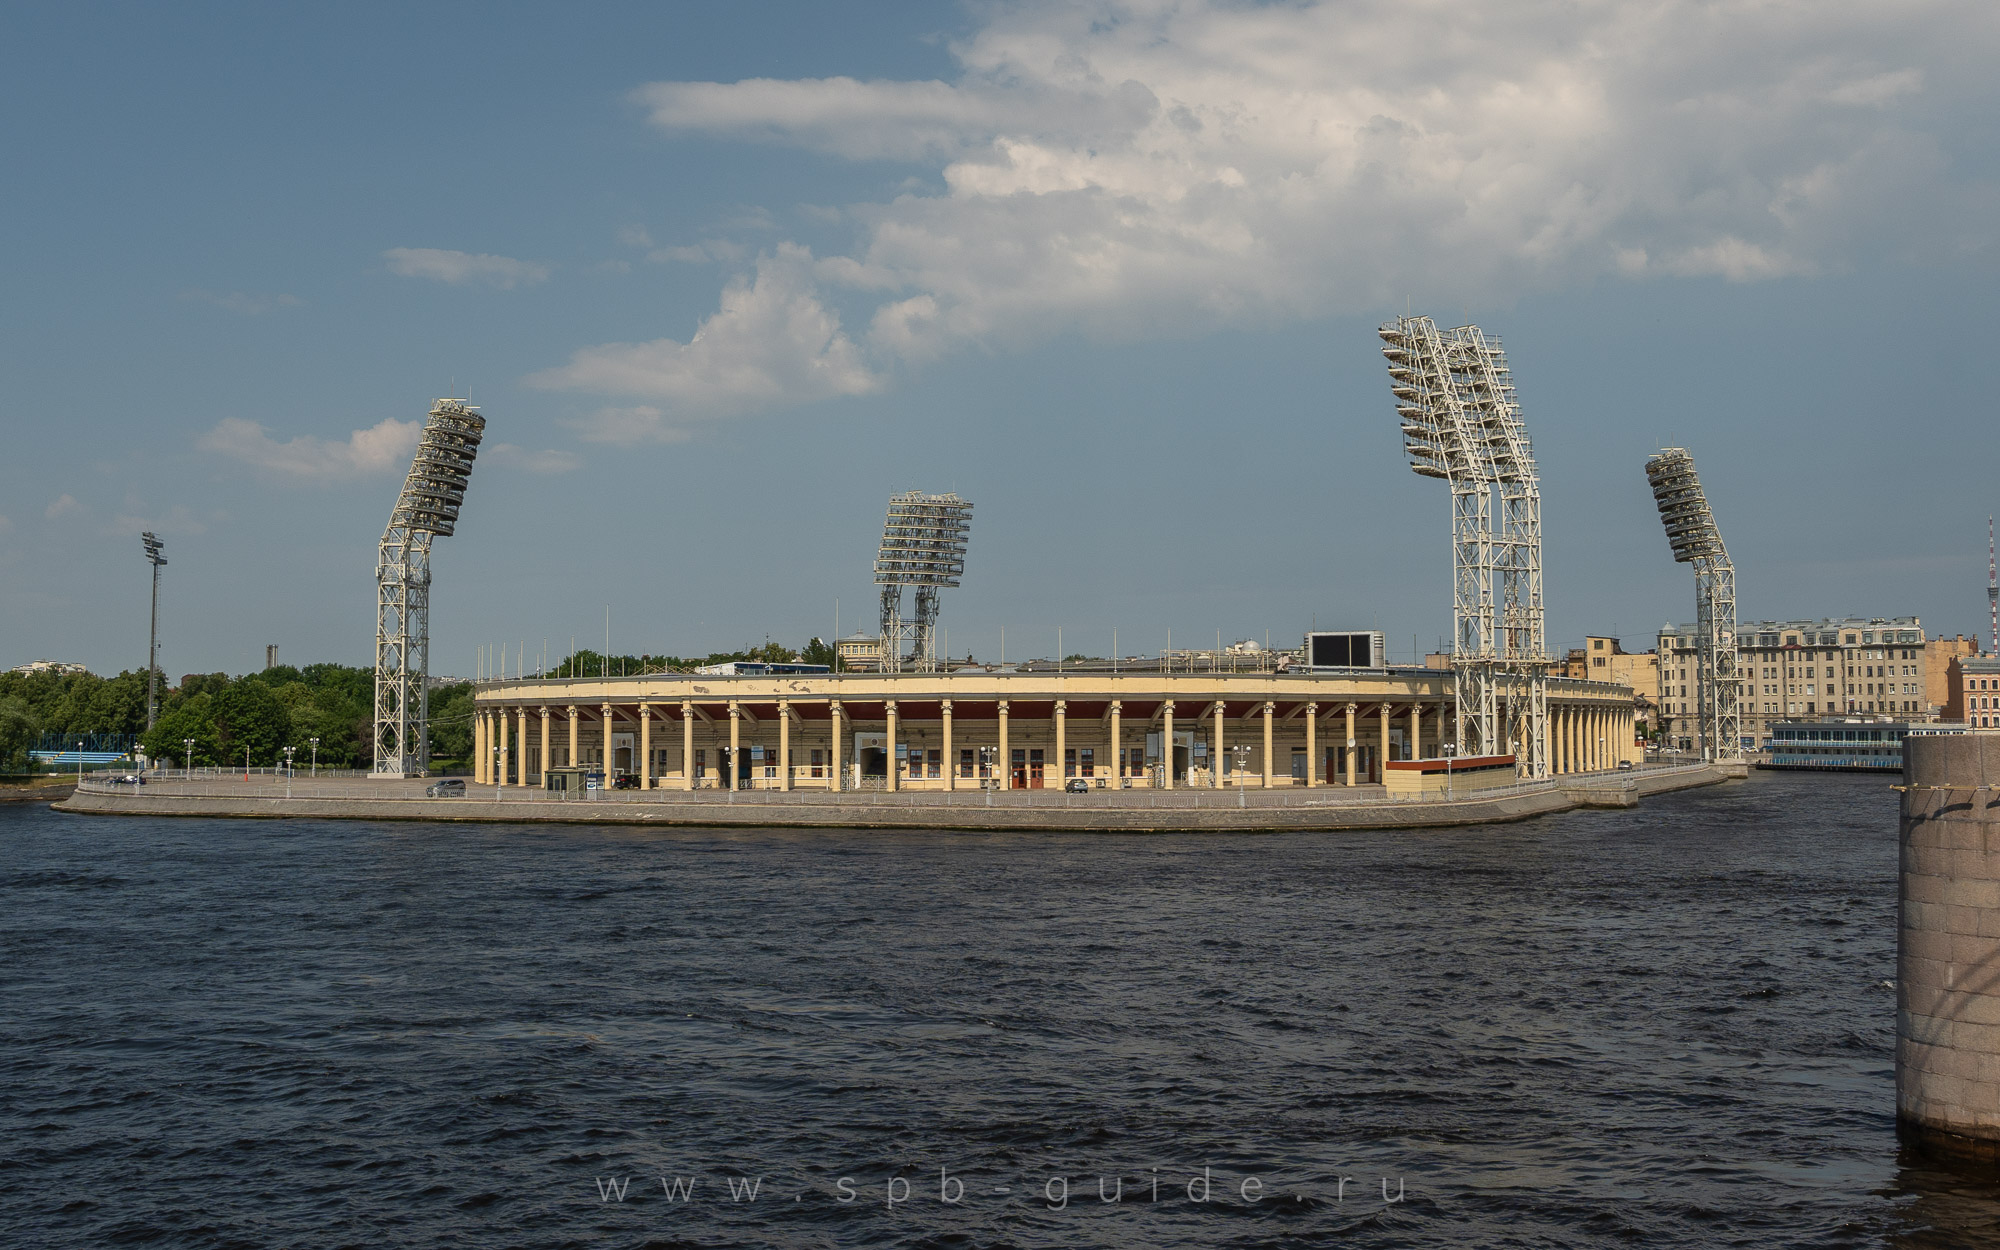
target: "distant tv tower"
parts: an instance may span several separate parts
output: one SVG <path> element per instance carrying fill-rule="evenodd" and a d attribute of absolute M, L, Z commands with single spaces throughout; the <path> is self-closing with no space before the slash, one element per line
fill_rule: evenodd
<path fill-rule="evenodd" d="M 1994 517 L 1989 514 L 1989 605 L 1991 620 L 1992 653 L 2000 656 L 2000 564 L 1995 564 Z"/>

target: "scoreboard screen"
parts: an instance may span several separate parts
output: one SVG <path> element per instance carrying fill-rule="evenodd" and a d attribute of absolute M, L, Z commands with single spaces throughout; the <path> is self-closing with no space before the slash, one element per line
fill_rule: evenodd
<path fill-rule="evenodd" d="M 1387 666 L 1383 651 L 1383 635 L 1378 631 L 1350 631 L 1346 632 L 1315 632 L 1305 635 L 1306 663 L 1312 667 L 1352 668 L 1379 668 Z"/>

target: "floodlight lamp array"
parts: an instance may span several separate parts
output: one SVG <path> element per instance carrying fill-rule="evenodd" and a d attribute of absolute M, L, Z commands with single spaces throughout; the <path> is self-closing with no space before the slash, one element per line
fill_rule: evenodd
<path fill-rule="evenodd" d="M 163 544 L 152 531 L 142 532 L 142 542 L 148 562 L 155 566 L 165 566 L 168 562 L 163 553 Z"/>
<path fill-rule="evenodd" d="M 1382 353 L 1388 364 L 1392 395 L 1397 401 L 1396 408 L 1412 469 L 1419 475 L 1443 479 L 1450 477 L 1445 467 L 1436 406 L 1426 403 L 1423 370 L 1416 354 L 1422 346 L 1413 342 L 1403 323 L 1394 321 L 1379 328 L 1378 334 L 1384 341 Z"/>
<path fill-rule="evenodd" d="M 929 495 L 918 491 L 892 496 L 888 506 L 883 536 L 874 567 L 874 584 L 885 586 L 909 585 L 957 588 L 963 575 L 973 505 L 953 494 Z"/>
<path fill-rule="evenodd" d="M 438 399 L 431 410 L 392 522 L 414 531 L 446 537 L 452 536 L 486 422 L 476 408 L 457 399 Z"/>
<path fill-rule="evenodd" d="M 1726 558 L 1726 551 L 1691 457 L 1684 449 L 1666 448 L 1647 460 L 1645 468 L 1676 563 L 1691 563 L 1705 559 Z"/>

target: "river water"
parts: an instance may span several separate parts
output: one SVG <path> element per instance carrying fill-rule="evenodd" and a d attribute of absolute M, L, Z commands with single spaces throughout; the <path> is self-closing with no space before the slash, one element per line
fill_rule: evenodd
<path fill-rule="evenodd" d="M 2000 1243 L 2000 1190 L 1900 1153 L 1893 1120 L 1895 797 L 1884 778 L 1764 775 L 1615 812 L 1584 812 L 1484 829 L 1269 836 L 1111 836 L 704 831 L 84 817 L 0 807 L 0 1242 L 8 1245 L 909 1246 L 1958 1246 Z"/>

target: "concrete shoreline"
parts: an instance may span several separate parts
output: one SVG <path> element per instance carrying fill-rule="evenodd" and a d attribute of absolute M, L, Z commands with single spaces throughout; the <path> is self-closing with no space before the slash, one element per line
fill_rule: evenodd
<path fill-rule="evenodd" d="M 279 783 L 253 782 L 234 787 L 161 781 L 142 788 L 87 784 L 54 809 L 73 813 L 198 817 L 299 818 L 444 822 L 617 824 L 681 827 L 758 827 L 1091 832 L 1250 832 L 1439 827 L 1511 822 L 1584 807 L 1625 808 L 1650 795 L 1719 783 L 1747 775 L 1742 765 L 1691 765 L 1679 767 L 1571 775 L 1550 782 L 1455 800 L 1402 801 L 1329 797 L 1329 788 L 1234 794 L 1213 792 L 1000 792 L 989 807 L 982 791 L 911 793 L 794 791 L 749 793 L 654 791 L 568 801 L 537 798 L 424 798 L 420 783 L 408 783 L 410 794 L 331 794 L 323 781 L 310 796 L 285 797 Z"/>

